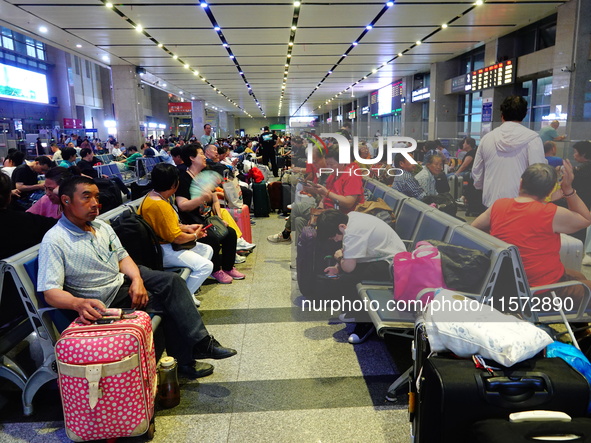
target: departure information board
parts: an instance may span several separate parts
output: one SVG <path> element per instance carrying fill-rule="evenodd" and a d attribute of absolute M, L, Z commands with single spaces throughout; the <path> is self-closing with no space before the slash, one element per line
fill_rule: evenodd
<path fill-rule="evenodd" d="M 394 113 L 396 114 L 401 112 L 403 88 L 402 87 L 402 79 L 400 79 L 371 93 L 370 96 L 370 112 L 372 116 L 377 116 L 386 115 Z"/>
<path fill-rule="evenodd" d="M 471 86 L 471 90 L 475 91 L 511 84 L 515 82 L 516 70 L 514 60 L 508 60 L 478 70 L 472 71 Z"/>

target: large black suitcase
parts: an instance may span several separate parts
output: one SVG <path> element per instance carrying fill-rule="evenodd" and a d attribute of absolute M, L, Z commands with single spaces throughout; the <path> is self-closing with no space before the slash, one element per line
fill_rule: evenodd
<path fill-rule="evenodd" d="M 289 211 L 290 210 L 286 207 L 292 203 L 291 186 L 289 183 L 282 183 L 282 207 L 281 209 L 284 214 L 288 213 Z"/>
<path fill-rule="evenodd" d="M 266 183 L 263 181 L 260 183 L 254 183 L 252 186 L 253 195 L 254 215 L 256 217 L 268 217 L 271 211 L 269 196 Z"/>
<path fill-rule="evenodd" d="M 586 379 L 560 358 L 534 358 L 508 368 L 490 373 L 481 369 L 477 369 L 471 360 L 454 358 L 449 356 L 435 356 L 426 359 L 419 376 L 420 388 L 416 400 L 413 428 L 415 437 L 415 443 L 473 443 L 470 430 L 472 425 L 477 421 L 494 418 L 507 419 L 511 412 L 539 409 L 561 411 L 575 417 L 585 417 L 590 397 L 590 388 Z"/>

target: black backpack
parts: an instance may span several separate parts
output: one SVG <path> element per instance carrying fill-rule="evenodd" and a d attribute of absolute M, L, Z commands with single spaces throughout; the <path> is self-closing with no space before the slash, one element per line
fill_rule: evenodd
<path fill-rule="evenodd" d="M 142 216 L 134 212 L 126 211 L 111 221 L 111 225 L 119 238 L 122 244 L 136 264 L 145 266 L 154 270 L 163 270 L 163 253 L 157 236 L 150 225 L 144 220 Z"/>
<path fill-rule="evenodd" d="M 96 178 L 93 179 L 99 190 L 99 201 L 101 205 L 101 213 L 104 213 L 113 209 L 123 204 L 123 200 L 121 192 L 115 182 L 109 179 L 105 178 Z"/>

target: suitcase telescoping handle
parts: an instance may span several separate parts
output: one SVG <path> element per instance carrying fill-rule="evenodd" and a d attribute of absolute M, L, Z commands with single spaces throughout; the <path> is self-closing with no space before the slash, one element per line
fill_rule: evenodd
<path fill-rule="evenodd" d="M 550 381 L 546 374 L 540 373 L 530 373 L 526 374 L 515 374 L 499 376 L 487 374 L 480 374 L 476 376 L 477 381 L 485 398 L 488 403 L 505 408 L 526 407 L 531 407 L 547 403 L 552 396 L 552 386 Z"/>

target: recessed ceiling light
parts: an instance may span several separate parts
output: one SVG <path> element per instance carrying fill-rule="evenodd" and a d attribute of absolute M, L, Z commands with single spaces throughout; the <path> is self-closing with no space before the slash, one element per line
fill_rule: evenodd
<path fill-rule="evenodd" d="M 209 5 L 205 2 L 201 2 L 200 5 L 202 8 L 207 8 L 208 6 Z"/>
<path fill-rule="evenodd" d="M 217 33 L 218 32 L 222 29 L 218 26 L 215 26 L 214 29 Z"/>
<path fill-rule="evenodd" d="M 179 91 L 179 94 L 182 95 L 183 95 L 183 91 Z"/>
<path fill-rule="evenodd" d="M 295 1 L 294 4 L 295 7 L 299 7 L 301 4 L 301 2 L 297 1 Z"/>
<path fill-rule="evenodd" d="M 158 46 L 160 48 L 164 47 L 163 46 L 163 44 L 162 43 L 158 43 L 157 47 Z"/>
<path fill-rule="evenodd" d="M 223 43 L 223 47 L 227 48 L 228 46 L 228 44 L 227 43 Z"/>
<path fill-rule="evenodd" d="M 164 82 L 162 86 L 165 87 L 168 85 L 165 83 Z"/>
<path fill-rule="evenodd" d="M 113 8 L 113 4 L 109 2 L 108 2 L 104 5 L 108 8 Z"/>
<path fill-rule="evenodd" d="M 483 4 L 483 1 L 481 0 L 477 0 L 475 3 L 476 6 L 479 6 Z"/>
<path fill-rule="evenodd" d="M 195 100 L 195 97 L 193 96 L 192 95 L 191 100 Z"/>
<path fill-rule="evenodd" d="M 241 71 L 240 70 L 239 75 L 244 75 L 244 73 L 245 72 Z"/>
<path fill-rule="evenodd" d="M 373 68 L 375 69 L 372 69 L 372 73 L 377 73 L 377 69 Z"/>
<path fill-rule="evenodd" d="M 422 41 L 418 40 L 417 42 L 416 40 L 416 45 L 421 45 L 422 43 Z"/>
<path fill-rule="evenodd" d="M 403 55 L 402 51 L 401 53 L 400 51 L 398 54 L 399 57 L 402 57 Z"/>
<path fill-rule="evenodd" d="M 391 7 L 394 5 L 394 2 L 390 1 L 389 0 L 386 4 L 386 6 Z"/>
<path fill-rule="evenodd" d="M 190 67 L 190 65 L 188 64 L 186 64 L 184 65 L 185 69 L 189 69 Z"/>
<path fill-rule="evenodd" d="M 174 60 L 178 59 L 178 55 L 174 54 L 173 57 L 173 59 L 176 59 Z"/>
<path fill-rule="evenodd" d="M 199 75 L 199 71 L 195 71 L 193 72 L 194 76 L 198 76 Z"/>
<path fill-rule="evenodd" d="M 292 28 L 290 29 L 295 31 L 297 28 L 295 25 L 291 27 Z"/>
<path fill-rule="evenodd" d="M 295 44 L 293 42 L 289 42 L 288 44 L 289 46 L 293 46 Z"/>
<path fill-rule="evenodd" d="M 442 30 L 443 29 L 447 28 L 449 26 L 445 23 L 443 24 L 442 24 L 441 28 L 442 26 Z"/>
<path fill-rule="evenodd" d="M 371 25 L 367 25 L 366 28 L 368 30 L 370 30 L 374 27 Z"/>
<path fill-rule="evenodd" d="M 106 62 L 109 62 L 110 58 L 109 60 L 109 56 L 105 55 L 103 57 L 102 55 L 102 60 Z"/>
<path fill-rule="evenodd" d="M 136 24 L 136 31 L 138 32 L 142 32 L 143 30 L 143 29 L 142 25 L 138 24 L 137 26 Z"/>
<path fill-rule="evenodd" d="M 40 26 L 39 28 L 39 32 L 43 33 L 47 33 L 48 31 L 47 27 L 43 26 Z"/>
<path fill-rule="evenodd" d="M 357 40 L 356 42 L 355 40 L 352 44 L 353 46 L 357 46 L 358 44 Z"/>
<path fill-rule="evenodd" d="M 287 58 L 291 58 L 291 54 L 287 54 Z"/>
<path fill-rule="evenodd" d="M 78 48 L 81 48 L 83 46 L 80 44 L 76 44 L 77 49 Z"/>

